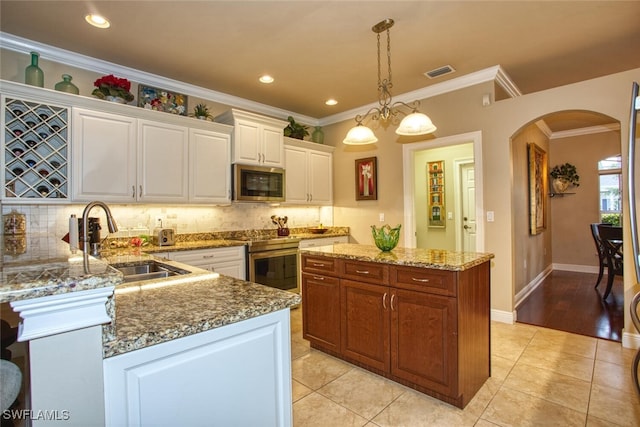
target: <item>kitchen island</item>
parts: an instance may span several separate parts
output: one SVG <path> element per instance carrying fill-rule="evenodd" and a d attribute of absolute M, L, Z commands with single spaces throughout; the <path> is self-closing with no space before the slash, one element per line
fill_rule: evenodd
<path fill-rule="evenodd" d="M 351 244 L 337 244 L 301 250 L 302 268 L 303 336 L 316 349 L 323 351 L 461 408 L 465 407 L 490 376 L 490 263 L 494 254 L 456 252 L 441 250 L 397 248 L 390 252 L 382 252 L 374 246 Z"/>
<path fill-rule="evenodd" d="M 146 262 L 154 256 L 143 253 L 132 253 L 99 259 L 69 253 L 67 245 L 51 240 L 36 250 L 14 257 L 4 257 L 0 285 L 0 301 L 7 302 L 21 315 L 20 340 L 30 342 L 31 409 L 61 416 L 55 422 L 66 426 L 255 424 L 281 426 L 291 425 L 291 385 L 289 308 L 301 302 L 299 295 L 232 278 L 171 261 L 161 261 L 188 270 L 189 274 L 150 281 L 121 284 L 123 275 L 108 264 Z M 49 420 L 31 420 L 34 426 L 52 424 Z M 247 396 L 257 404 L 246 410 Z M 243 242 L 222 242 L 221 245 L 239 245 Z"/>

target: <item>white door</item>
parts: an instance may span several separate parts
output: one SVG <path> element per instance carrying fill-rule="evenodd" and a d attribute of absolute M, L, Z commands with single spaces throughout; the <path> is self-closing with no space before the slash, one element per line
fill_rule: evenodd
<path fill-rule="evenodd" d="M 190 164 L 189 171 L 190 175 L 189 184 L 189 198 L 190 202 L 207 203 L 230 203 L 231 158 L 230 153 L 230 139 L 228 135 L 197 129 L 189 129 L 189 160 Z"/>
<path fill-rule="evenodd" d="M 128 117 L 96 111 L 74 108 L 73 113 L 72 163 L 73 167 L 72 179 L 73 187 L 72 197 L 74 201 L 88 201 L 97 199 L 108 202 L 120 202 L 129 203 L 136 200 L 135 186 L 136 182 L 136 120 Z"/>
<path fill-rule="evenodd" d="M 165 123 L 139 120 L 138 135 L 138 200 L 146 202 L 174 202 L 178 203 L 187 202 L 188 198 L 188 128 Z"/>
<path fill-rule="evenodd" d="M 461 166 L 460 173 L 461 173 L 462 223 L 462 250 L 466 252 L 476 252 L 476 206 L 475 183 L 475 171 L 473 162 Z"/>

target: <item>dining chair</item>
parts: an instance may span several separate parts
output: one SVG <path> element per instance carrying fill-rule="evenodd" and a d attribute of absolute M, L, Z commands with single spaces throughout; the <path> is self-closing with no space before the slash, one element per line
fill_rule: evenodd
<path fill-rule="evenodd" d="M 608 225 L 598 224 L 598 231 L 606 257 L 607 269 L 607 287 L 602 298 L 606 299 L 609 295 L 611 291 L 615 275 L 623 276 L 623 256 L 622 245 L 623 243 L 622 228 Z"/>
<path fill-rule="evenodd" d="M 607 260 L 605 250 L 601 239 L 598 230 L 598 226 L 602 224 L 595 223 L 591 223 L 590 227 L 593 239 L 596 247 L 599 260 L 599 268 L 598 277 L 595 286 L 597 288 L 603 276 L 604 272 L 604 268 L 607 267 Z"/>
<path fill-rule="evenodd" d="M 603 276 L 604 269 L 608 267 L 607 262 L 606 253 L 598 230 L 598 226 L 612 227 L 612 224 L 606 223 L 592 223 L 590 225 L 592 236 L 594 240 L 596 246 L 597 252 L 599 259 L 599 274 L 595 286 L 597 288 Z"/>

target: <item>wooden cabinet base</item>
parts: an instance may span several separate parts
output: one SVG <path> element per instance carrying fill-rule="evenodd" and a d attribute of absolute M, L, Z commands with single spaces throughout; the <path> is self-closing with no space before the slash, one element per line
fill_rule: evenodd
<path fill-rule="evenodd" d="M 317 256 L 303 255 L 302 293 L 303 299 L 304 337 L 310 341 L 311 347 L 460 408 L 464 408 L 490 376 L 490 280 L 489 261 L 461 271 L 448 271 L 425 268 L 390 265 Z M 324 284 L 322 293 L 316 292 L 320 283 Z"/>

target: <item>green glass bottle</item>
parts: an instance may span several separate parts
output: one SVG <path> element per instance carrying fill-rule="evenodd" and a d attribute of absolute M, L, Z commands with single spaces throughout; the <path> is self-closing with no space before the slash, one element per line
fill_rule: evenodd
<path fill-rule="evenodd" d="M 31 65 L 27 66 L 25 70 L 25 82 L 26 84 L 40 87 L 44 87 L 44 75 L 43 71 L 39 68 L 38 64 L 39 54 L 36 52 L 31 52 Z"/>
<path fill-rule="evenodd" d="M 57 91 L 65 92 L 73 94 L 79 94 L 79 88 L 71 82 L 72 76 L 63 73 L 62 77 L 62 81 L 57 83 L 54 88 Z"/>
<path fill-rule="evenodd" d="M 314 132 L 313 130 L 312 135 L 311 137 L 312 141 L 316 143 L 323 144 L 324 138 L 324 134 L 321 127 L 320 126 L 316 126 Z"/>

